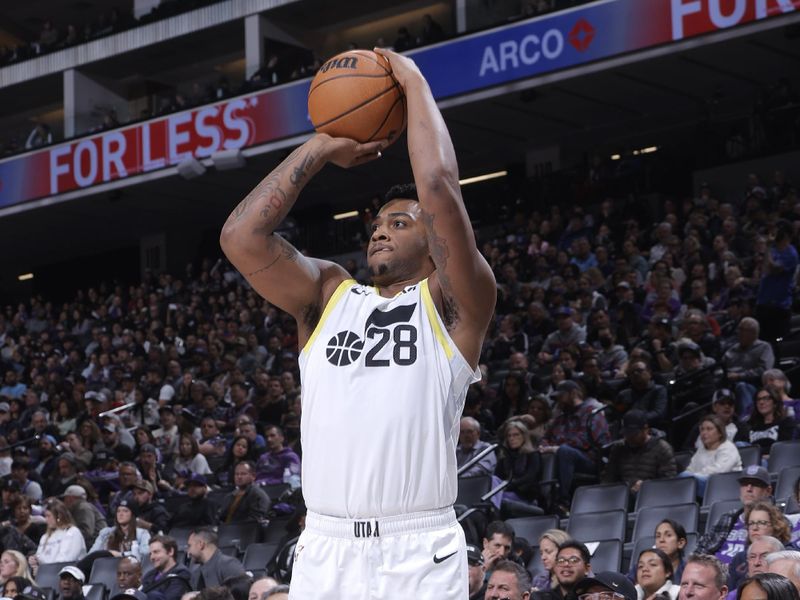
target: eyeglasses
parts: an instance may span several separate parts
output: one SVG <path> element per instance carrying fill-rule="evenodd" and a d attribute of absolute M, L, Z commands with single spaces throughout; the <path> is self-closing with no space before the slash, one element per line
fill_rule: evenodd
<path fill-rule="evenodd" d="M 766 527 L 771 525 L 771 522 L 766 520 L 760 520 L 756 521 L 749 521 L 747 525 L 748 525 L 749 528 L 760 527 Z"/>
<path fill-rule="evenodd" d="M 603 591 L 601 592 L 593 592 L 582 594 L 578 596 L 578 600 L 625 600 L 624 596 L 616 592 L 608 591 Z"/>
<path fill-rule="evenodd" d="M 568 558 L 566 557 L 560 557 L 556 560 L 556 564 L 564 566 L 568 564 L 573 566 L 583 562 L 582 558 L 577 556 L 573 556 Z"/>
<path fill-rule="evenodd" d="M 756 397 L 757 402 L 758 401 L 763 400 L 769 400 L 773 398 L 769 395 L 760 395 Z"/>

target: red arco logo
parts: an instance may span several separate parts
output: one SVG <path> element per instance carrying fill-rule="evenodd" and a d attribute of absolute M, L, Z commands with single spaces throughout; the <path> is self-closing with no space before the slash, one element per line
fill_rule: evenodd
<path fill-rule="evenodd" d="M 585 51 L 591 43 L 595 34 L 595 29 L 590 23 L 583 18 L 580 18 L 570 31 L 568 35 L 568 40 L 573 47 L 580 52 Z"/>

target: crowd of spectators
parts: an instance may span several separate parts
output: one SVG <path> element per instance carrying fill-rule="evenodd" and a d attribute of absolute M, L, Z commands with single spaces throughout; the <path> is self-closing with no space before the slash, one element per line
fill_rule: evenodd
<path fill-rule="evenodd" d="M 498 281 L 498 303 L 481 355 L 482 381 L 469 388 L 456 458 L 461 466 L 497 441 L 498 447 L 467 468 L 462 477 L 491 477 L 507 485 L 488 511 L 478 511 L 464 523 L 469 541 L 477 546 L 483 573 L 526 570 L 532 544 L 542 551 L 537 594 L 554 585 L 564 597 L 575 589 L 569 578 L 589 569 L 591 553 L 560 530 L 541 540 L 521 540 L 504 519 L 548 513 L 568 517 L 575 487 L 588 483 L 625 483 L 633 504 L 646 481 L 679 476 L 696 480 L 698 502 L 711 475 L 741 470 L 741 506 L 709 525 L 697 548 L 731 565 L 730 587 L 748 576 L 748 548 L 763 535 L 791 548 L 800 536 L 797 514 L 787 519 L 770 501 L 773 483 L 764 466 L 773 444 L 797 438 L 800 404 L 790 393 L 797 363 L 791 344 L 800 206 L 793 183 L 777 170 L 767 182 L 748 174 L 739 198 L 718 199 L 708 184 L 682 200 L 664 199 L 654 219 L 631 218 L 610 198 L 594 206 L 539 206 L 477 232 L 479 243 Z M 203 589 L 243 575 L 241 547 L 220 551 L 215 537 L 241 524 L 273 540 L 278 526 L 279 550 L 254 571 L 288 581 L 291 549 L 303 524 L 299 422 L 302 411 L 296 326 L 291 318 L 257 296 L 227 262 L 206 260 L 179 275 L 149 274 L 137 285 L 101 284 L 58 304 L 37 295 L 0 313 L 0 357 L 4 378 L 0 393 L 0 471 L 2 486 L 2 550 L 19 552 L 33 582 L 44 564 L 72 562 L 87 581 L 98 558 L 129 558 L 166 573 L 191 559 L 194 567 L 181 591 Z M 679 550 L 687 535 L 682 523 L 666 521 L 653 532 L 659 552 L 632 558 L 631 578 L 650 590 L 666 583 L 653 575 L 659 561 L 674 580 L 688 569 Z M 742 465 L 742 447 L 758 449 L 756 464 Z M 347 266 L 360 278 L 364 266 L 353 260 Z M 544 483 L 547 461 L 558 466 Z"/>

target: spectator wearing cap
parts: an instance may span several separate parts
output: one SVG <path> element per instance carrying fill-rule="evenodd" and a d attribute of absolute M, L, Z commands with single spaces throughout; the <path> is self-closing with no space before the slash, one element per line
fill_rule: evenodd
<path fill-rule="evenodd" d="M 668 318 L 661 315 L 655 315 L 649 321 L 647 332 L 641 341 L 637 344 L 637 348 L 641 348 L 647 351 L 650 355 L 654 357 L 656 370 L 661 373 L 666 373 L 672 371 L 677 361 L 677 357 L 676 348 L 672 338 L 672 321 Z"/>
<path fill-rule="evenodd" d="M 733 392 L 727 388 L 721 388 L 714 392 L 712 399 L 712 414 L 718 417 L 724 425 L 727 439 L 733 441 L 737 446 L 740 443 L 748 444 L 748 423 L 736 419 L 735 408 L 735 400 Z M 702 442 L 699 435 L 699 423 L 694 425 L 687 438 L 683 448 L 687 449 L 696 450 L 702 446 Z"/>
<path fill-rule="evenodd" d="M 139 510 L 136 522 L 137 527 L 147 530 L 153 534 L 163 532 L 167 530 L 170 516 L 163 504 L 154 501 L 155 491 L 151 481 L 140 479 L 134 484 L 133 491 L 133 495 Z"/>
<path fill-rule="evenodd" d="M 192 589 L 201 591 L 209 587 L 218 586 L 230 578 L 242 575 L 244 570 L 240 561 L 234 557 L 228 556 L 222 553 L 217 546 L 218 536 L 212 529 L 204 527 L 193 530 L 189 537 L 187 545 L 187 555 L 201 566 L 192 572 Z"/>
<path fill-rule="evenodd" d="M 165 485 L 161 484 L 164 480 L 163 473 L 163 466 L 159 461 L 158 452 L 156 448 L 153 444 L 146 443 L 141 446 L 136 462 L 138 468 L 141 474 L 140 479 L 147 481 L 152 485 L 154 496 Z"/>
<path fill-rule="evenodd" d="M 580 343 L 585 341 L 586 335 L 585 329 L 574 323 L 572 309 L 566 306 L 562 306 L 555 310 L 555 317 L 557 329 L 546 337 L 538 357 L 539 363 L 546 364 L 552 362 L 559 350 L 565 349 L 571 346 L 576 346 Z"/>
<path fill-rule="evenodd" d="M 59 573 L 59 583 L 58 594 L 55 600 L 84 600 L 84 596 L 82 587 L 85 582 L 85 575 L 78 567 L 69 565 L 62 568 Z"/>
<path fill-rule="evenodd" d="M 41 486 L 38 482 L 29 479 L 29 469 L 27 461 L 16 460 L 12 462 L 11 471 L 11 479 L 19 484 L 20 491 L 25 495 L 35 502 L 37 502 L 41 499 L 43 494 Z"/>
<path fill-rule="evenodd" d="M 81 558 L 87 552 L 84 540 L 79 529 L 75 526 L 70 513 L 66 506 L 59 500 L 51 500 L 45 509 L 44 515 L 47 526 L 47 530 L 40 540 L 36 553 L 29 557 L 29 563 L 35 571 L 40 565 L 61 562 L 72 562 Z"/>
<path fill-rule="evenodd" d="M 234 482 L 237 487 L 223 498 L 219 513 L 221 522 L 228 523 L 237 523 L 261 521 L 267 518 L 270 505 L 270 500 L 266 493 L 255 483 L 256 468 L 252 461 L 247 460 L 238 463 L 234 470 Z"/>
<path fill-rule="evenodd" d="M 721 420 L 713 415 L 706 415 L 699 420 L 699 435 L 702 445 L 696 450 L 684 472 L 679 475 L 683 477 L 694 477 L 697 482 L 697 498 L 702 498 L 705 491 L 705 486 L 709 477 L 714 474 L 741 471 L 742 467 L 741 456 L 732 441 L 728 440 L 725 426 Z"/>
<path fill-rule="evenodd" d="M 207 499 L 208 490 L 206 478 L 202 474 L 192 473 L 186 481 L 187 500 L 178 504 L 176 509 L 170 520 L 170 529 L 177 527 L 189 527 L 212 526 L 217 524 L 217 507 Z"/>
<path fill-rule="evenodd" d="M 612 592 L 612 598 L 622 600 L 637 600 L 637 592 L 635 587 L 626 576 L 616 572 L 604 571 L 585 578 L 578 583 L 575 588 L 575 593 L 579 598 L 584 594 L 601 593 L 599 594 Z"/>
<path fill-rule="evenodd" d="M 58 442 L 56 438 L 48 433 L 41 434 L 38 445 L 38 449 L 37 460 L 33 470 L 38 474 L 42 481 L 46 481 L 55 472 L 57 472 L 57 458 Z"/>
<path fill-rule="evenodd" d="M 162 457 L 166 460 L 179 452 L 179 430 L 177 424 L 177 420 L 173 406 L 166 404 L 159 407 L 158 411 L 160 427 L 153 432 L 158 447 L 161 452 Z"/>
<path fill-rule="evenodd" d="M 147 552 L 151 534 L 145 529 L 136 526 L 136 520 L 138 513 L 138 506 L 133 502 L 124 499 L 118 505 L 115 512 L 114 525 L 102 529 L 89 551 L 91 554 L 98 553 L 94 558 L 110 554 L 114 556 L 132 556 L 139 561 L 143 561 Z"/>
<path fill-rule="evenodd" d="M 614 483 L 623 482 L 627 484 L 631 492 L 631 500 L 633 501 L 643 482 L 647 480 L 676 477 L 677 467 L 672 447 L 663 437 L 652 435 L 645 412 L 634 409 L 623 415 L 622 428 L 623 439 L 614 443 L 609 456 L 609 460 L 602 479 L 604 483 Z"/>
<path fill-rule="evenodd" d="M 135 588 L 128 588 L 110 597 L 109 600 L 148 600 L 148 596 L 140 590 Z"/>
<path fill-rule="evenodd" d="M 121 501 L 126 500 L 130 502 L 134 501 L 133 488 L 137 480 L 141 478 L 136 464 L 131 462 L 124 462 L 119 465 L 118 470 L 118 477 L 119 489 L 109 501 L 109 513 L 116 513 L 116 508 Z"/>
<path fill-rule="evenodd" d="M 643 412 L 648 425 L 655 427 L 662 425 L 667 420 L 668 402 L 667 391 L 665 387 L 653 381 L 652 371 L 646 362 L 641 360 L 633 360 L 627 365 L 626 374 L 629 385 L 627 389 L 620 391 L 614 404 L 618 410 L 626 411 L 635 410 Z"/>
<path fill-rule="evenodd" d="M 180 600 L 183 594 L 191 589 L 191 573 L 187 567 L 177 563 L 178 544 L 172 537 L 159 535 L 151 538 L 149 547 L 150 559 L 153 568 L 147 572 L 142 580 L 142 590 L 147 596 L 148 600 Z"/>
<path fill-rule="evenodd" d="M 744 549 L 747 536 L 747 527 L 743 519 L 743 515 L 745 508 L 757 502 L 769 499 L 773 493 L 769 473 L 763 466 L 749 466 L 743 470 L 739 478 L 741 507 L 734 508 L 720 516 L 717 522 L 708 525 L 707 532 L 697 541 L 696 552 L 704 554 L 713 554 L 725 564 L 730 563 L 735 555 Z"/>
<path fill-rule="evenodd" d="M 266 432 L 267 451 L 259 457 L 256 468 L 257 473 L 256 478 L 257 483 L 271 485 L 285 482 L 287 468 L 289 472 L 290 482 L 296 481 L 297 485 L 292 486 L 298 488 L 301 468 L 300 459 L 294 451 L 285 445 L 285 437 L 281 428 L 276 425 L 267 428 Z"/>
<path fill-rule="evenodd" d="M 87 501 L 87 494 L 85 489 L 81 485 L 74 484 L 67 487 L 63 495 L 63 501 L 72 516 L 74 521 L 84 538 L 85 542 L 87 548 L 91 547 L 97 537 L 103 528 L 107 527 L 105 517 L 94 504 Z"/>
<path fill-rule="evenodd" d="M 585 399 L 583 389 L 575 381 L 565 380 L 559 384 L 556 390 L 556 397 L 561 413 L 552 420 L 542 440 L 541 452 L 556 452 L 560 506 L 561 512 L 567 512 L 575 472 L 598 475 L 599 449 L 609 441 L 608 425 L 604 413 L 596 411 L 596 404 Z"/>
<path fill-rule="evenodd" d="M 761 382 L 761 378 L 766 371 L 773 368 L 775 361 L 775 357 L 771 345 L 765 341 L 759 339 L 760 326 L 758 321 L 750 316 L 741 319 L 737 327 L 737 342 L 723 354 L 721 362 L 726 371 L 726 375 L 729 385 L 734 386 L 737 404 L 737 414 L 746 419 L 752 412 L 754 395 Z"/>
<path fill-rule="evenodd" d="M 494 568 L 486 586 L 485 600 L 528 600 L 531 596 L 531 582 L 529 573 L 521 566 L 511 560 L 502 560 Z"/>
<path fill-rule="evenodd" d="M 113 452 L 116 457 L 119 461 L 129 461 L 133 459 L 133 449 L 132 445 L 128 445 L 121 442 L 118 427 L 114 422 L 107 422 L 101 428 L 102 445 L 95 450 L 105 449 Z"/>
<path fill-rule="evenodd" d="M 469 544 L 466 546 L 468 567 L 468 580 L 469 600 L 484 600 L 486 588 L 484 562 L 481 550 L 475 545 Z"/>

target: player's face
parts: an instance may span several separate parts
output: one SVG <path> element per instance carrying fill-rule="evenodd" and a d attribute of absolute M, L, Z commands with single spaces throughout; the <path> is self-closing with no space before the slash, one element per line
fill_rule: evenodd
<path fill-rule="evenodd" d="M 418 202 L 410 200 L 395 200 L 384 206 L 373 222 L 372 231 L 367 250 L 367 262 L 374 281 L 380 285 L 390 283 L 418 274 L 426 260 L 430 260 L 426 236 L 422 222 L 422 212 Z"/>

